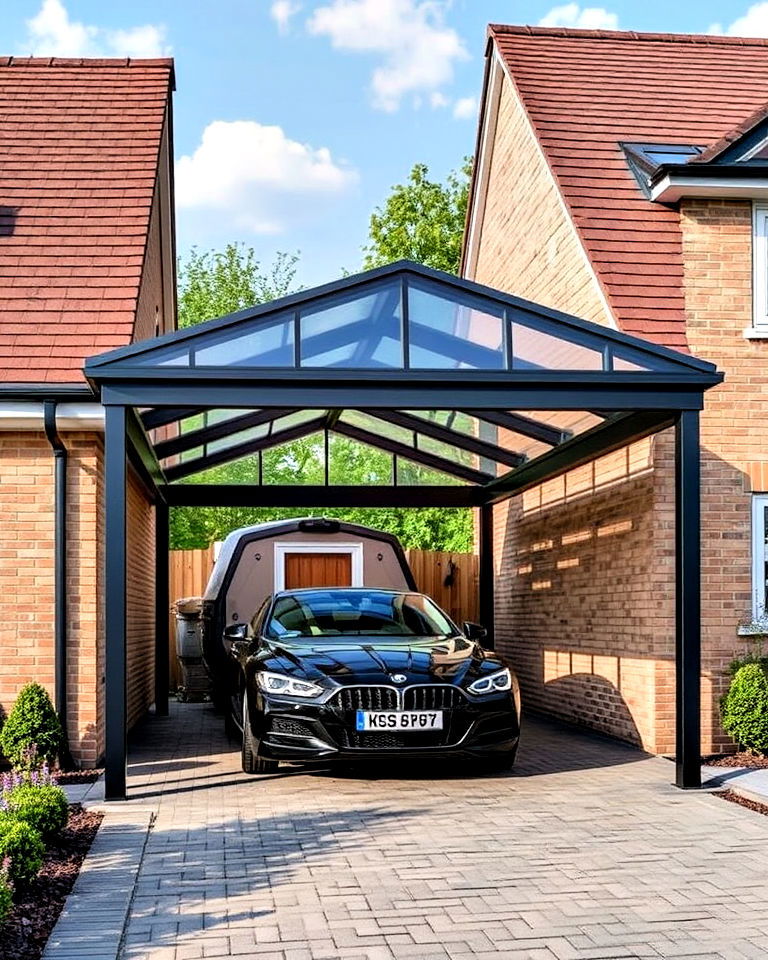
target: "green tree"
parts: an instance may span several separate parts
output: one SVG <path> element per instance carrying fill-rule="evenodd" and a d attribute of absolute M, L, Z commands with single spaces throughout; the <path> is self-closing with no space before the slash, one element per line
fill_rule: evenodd
<path fill-rule="evenodd" d="M 460 168 L 450 173 L 444 183 L 430 180 L 428 167 L 424 164 L 415 164 L 405 183 L 394 186 L 384 204 L 372 213 L 369 226 L 369 244 L 363 248 L 365 253 L 364 266 L 370 268 L 383 265 L 401 259 L 408 259 L 454 274 L 458 273 L 467 206 L 472 160 L 466 157 Z"/>
<path fill-rule="evenodd" d="M 298 255 L 279 252 L 272 263 L 265 269 L 256 258 L 255 250 L 233 242 L 220 251 L 201 252 L 193 248 L 186 258 L 178 260 L 178 312 L 179 326 L 183 328 L 287 295 L 294 287 Z"/>

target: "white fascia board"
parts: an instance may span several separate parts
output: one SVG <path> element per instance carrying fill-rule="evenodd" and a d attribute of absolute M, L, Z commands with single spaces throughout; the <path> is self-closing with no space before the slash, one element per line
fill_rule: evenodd
<path fill-rule="evenodd" d="M 489 65 L 488 88 L 483 115 L 480 119 L 482 129 L 478 158 L 477 156 L 476 189 L 472 198 L 472 205 L 468 222 L 465 264 L 461 275 L 467 279 L 474 279 L 479 255 L 480 225 L 485 212 L 493 149 L 496 133 L 499 107 L 504 73 L 498 54 L 495 49 Z"/>
<path fill-rule="evenodd" d="M 523 114 L 533 150 L 537 152 L 552 182 L 562 212 L 571 229 L 587 270 L 591 276 L 608 322 L 607 326 L 618 331 L 620 328 L 599 277 L 590 258 L 581 235 L 576 225 L 551 166 L 537 135 L 513 77 L 494 43 L 493 50 L 492 82 L 497 71 L 508 81 Z M 481 143 L 479 162 L 481 174 L 484 170 L 485 182 L 478 178 L 478 195 L 471 213 L 468 241 L 468 253 L 463 278 L 474 280 L 479 244 L 479 234 L 475 220 L 484 212 L 493 145 L 495 136 L 502 83 L 498 82 L 495 104 L 489 93 L 484 133 Z"/>
<path fill-rule="evenodd" d="M 99 403 L 62 402 L 56 405 L 56 423 L 59 430 L 70 430 L 104 432 L 104 407 Z M 43 431 L 44 427 L 44 406 L 43 402 L 0 401 L 0 431 L 21 430 Z"/>
<path fill-rule="evenodd" d="M 683 198 L 744 199 L 768 199 L 768 177 L 742 178 L 700 178 L 667 174 L 651 189 L 650 199 L 655 202 L 670 203 L 678 201 Z"/>

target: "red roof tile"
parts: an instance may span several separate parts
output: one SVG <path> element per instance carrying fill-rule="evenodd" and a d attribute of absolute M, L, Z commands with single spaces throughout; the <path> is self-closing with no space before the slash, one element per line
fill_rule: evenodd
<path fill-rule="evenodd" d="M 0 57 L 0 340 L 0 382 L 76 382 L 82 380 L 81 368 L 87 357 L 131 342 L 161 142 L 173 78 L 172 60 L 76 60 Z"/>
<path fill-rule="evenodd" d="M 645 199 L 627 165 L 619 142 L 714 144 L 741 127 L 768 103 L 768 40 L 724 37 L 492 25 L 488 31 L 511 75 L 621 329 L 673 347 L 686 348 L 681 231 L 678 212 Z"/>

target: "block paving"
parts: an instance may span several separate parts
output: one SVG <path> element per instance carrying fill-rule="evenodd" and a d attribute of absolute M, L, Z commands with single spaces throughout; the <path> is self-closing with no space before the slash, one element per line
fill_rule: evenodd
<path fill-rule="evenodd" d="M 288 767 L 277 774 L 251 778 L 240 772 L 238 752 L 224 735 L 222 720 L 204 705 L 173 705 L 171 720 L 150 720 L 141 728 L 132 748 L 129 808 L 155 807 L 157 816 L 146 843 L 121 947 L 122 960 L 187 960 L 246 956 L 259 960 L 593 960 L 613 958 L 765 958 L 768 954 L 768 819 L 709 794 L 684 793 L 671 786 L 673 764 L 616 743 L 542 721 L 527 720 L 518 766 L 509 774 L 479 774 L 470 768 L 394 765 L 314 771 Z"/>

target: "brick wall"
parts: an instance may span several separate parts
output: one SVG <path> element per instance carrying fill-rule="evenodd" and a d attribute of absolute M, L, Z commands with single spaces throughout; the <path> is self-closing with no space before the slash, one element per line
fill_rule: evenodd
<path fill-rule="evenodd" d="M 528 703 L 639 743 L 656 752 L 674 751 L 674 452 L 671 432 L 648 441 L 649 461 L 640 474 L 605 484 L 596 475 L 594 493 L 573 498 L 541 489 L 496 509 L 498 645 L 509 651 L 519 668 Z M 708 393 L 702 421 L 703 570 L 702 747 L 706 752 L 730 745 L 719 726 L 718 699 L 726 684 L 726 664 L 747 645 L 737 634 L 738 622 L 749 617 L 751 596 L 750 488 L 764 490 L 768 475 L 768 426 L 760 415 L 768 397 L 768 343 L 745 339 L 741 333 L 751 324 L 751 205 L 745 201 L 694 200 L 681 202 L 688 341 L 693 353 L 715 362 L 726 374 L 726 383 Z M 607 320 L 597 288 L 567 227 L 560 202 L 509 84 L 505 82 L 475 279 L 602 323 Z M 622 533 L 600 540 L 600 528 L 620 521 L 621 516 L 633 525 Z M 579 471 L 555 483 L 578 486 Z M 590 531 L 577 550 L 579 532 Z"/>
<path fill-rule="evenodd" d="M 744 339 L 743 332 L 752 323 L 752 213 L 749 201 L 688 200 L 681 203 L 688 341 L 694 354 L 714 362 L 727 374 L 724 383 L 707 394 L 702 423 L 702 471 L 703 675 L 704 687 L 709 693 L 709 713 L 704 717 L 706 741 L 708 732 L 716 746 L 729 743 L 718 727 L 717 701 L 727 682 L 726 667 L 735 654 L 746 647 L 736 634 L 739 621 L 751 617 L 751 511 L 749 474 L 757 480 L 762 471 L 754 468 L 768 461 L 768 457 L 768 342 Z"/>
<path fill-rule="evenodd" d="M 42 432 L 0 432 L 0 707 L 8 713 L 21 686 L 33 679 L 43 684 L 54 699 L 54 462 L 50 446 Z M 100 434 L 65 432 L 63 438 L 68 450 L 68 658 L 68 736 L 73 757 L 85 766 L 94 765 L 104 751 L 104 717 L 103 490 L 103 444 Z M 130 726 L 144 713 L 154 698 L 154 518 L 136 479 L 131 474 L 129 484 L 128 559 L 128 697 Z"/>
<path fill-rule="evenodd" d="M 595 277 L 589 267 L 575 230 L 561 202 L 553 179 L 536 140 L 509 82 L 506 78 L 501 90 L 497 128 L 489 174 L 486 205 L 482 217 L 476 274 L 469 278 L 542 304 L 600 323 L 612 324 Z"/>
<path fill-rule="evenodd" d="M 0 432 L 0 650 L 0 704 L 7 714 L 21 686 L 34 679 L 41 683 L 54 695 L 54 464 L 51 449 L 43 434 L 35 432 Z M 100 440 L 90 434 L 69 433 L 63 436 L 69 450 L 68 485 L 69 528 L 68 533 L 68 734 L 73 755 L 86 764 L 94 762 L 101 753 L 103 740 L 99 727 L 98 703 L 99 699 L 98 645 L 100 569 L 97 527 L 100 466 Z"/>
<path fill-rule="evenodd" d="M 153 508 L 144 495 L 143 487 L 133 473 L 129 472 L 127 507 L 128 511 L 127 550 L 127 711 L 129 729 L 144 715 L 154 700 L 154 658 L 155 626 L 154 617 L 155 575 L 154 517 Z"/>
<path fill-rule="evenodd" d="M 531 707 L 586 724 L 659 753 L 674 749 L 674 540 L 673 468 L 671 438 L 660 436 L 611 455 L 495 508 L 497 646 L 512 658 L 519 672 L 525 700 Z M 533 134 L 508 80 L 504 80 L 475 279 L 599 323 L 614 325 Z"/>

